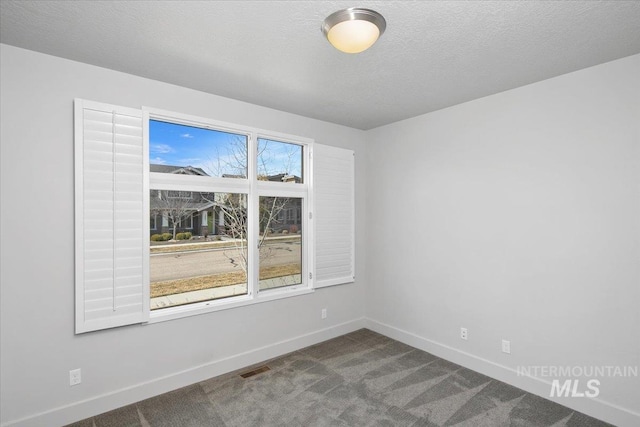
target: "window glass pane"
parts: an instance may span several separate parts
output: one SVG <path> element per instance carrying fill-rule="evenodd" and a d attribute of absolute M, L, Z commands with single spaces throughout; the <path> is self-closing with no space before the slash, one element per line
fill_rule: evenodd
<path fill-rule="evenodd" d="M 259 289 L 262 290 L 302 284 L 302 224 L 300 220 L 302 208 L 302 198 L 259 197 L 260 232 L 258 245 L 259 249 Z"/>
<path fill-rule="evenodd" d="M 302 166 L 303 162 L 303 146 L 260 138 L 258 140 L 258 180 L 268 181 L 294 183 L 303 183 L 303 170 Z"/>
<path fill-rule="evenodd" d="M 150 218 L 157 228 L 151 230 L 150 243 L 150 270 L 151 310 L 240 295 L 247 294 L 247 238 L 246 216 L 247 198 L 245 194 L 163 190 L 155 189 L 150 191 Z"/>
<path fill-rule="evenodd" d="M 247 136 L 215 130 L 153 120 L 149 120 L 149 148 L 150 172 L 234 178 L 247 178 Z"/>

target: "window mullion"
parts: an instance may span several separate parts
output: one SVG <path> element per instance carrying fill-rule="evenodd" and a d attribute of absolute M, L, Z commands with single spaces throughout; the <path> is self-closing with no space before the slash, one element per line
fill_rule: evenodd
<path fill-rule="evenodd" d="M 259 230 L 259 205 L 259 198 L 257 188 L 257 137 L 255 133 L 251 133 L 248 142 L 248 153 L 252 153 L 248 156 L 248 176 L 250 188 L 248 196 L 247 227 L 248 265 L 247 270 L 248 290 L 253 299 L 256 297 L 258 289 L 258 249 L 257 245 Z"/>

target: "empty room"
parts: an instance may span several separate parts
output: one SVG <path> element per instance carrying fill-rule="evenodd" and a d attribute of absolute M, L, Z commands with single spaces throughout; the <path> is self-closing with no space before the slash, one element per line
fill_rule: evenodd
<path fill-rule="evenodd" d="M 640 1 L 74 1 L 0 0 L 0 427 L 400 426 L 631 427 L 640 425 Z"/>

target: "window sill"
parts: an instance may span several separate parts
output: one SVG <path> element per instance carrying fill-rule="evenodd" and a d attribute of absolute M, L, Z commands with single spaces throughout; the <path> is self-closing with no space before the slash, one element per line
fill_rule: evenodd
<path fill-rule="evenodd" d="M 256 297 L 249 295 L 245 295 L 217 300 L 206 301 L 179 306 L 160 309 L 151 312 L 150 317 L 146 324 L 151 324 L 192 316 L 252 305 L 271 301 L 313 293 L 314 289 L 307 287 L 296 287 L 294 288 L 282 288 L 269 290 L 260 292 Z"/>

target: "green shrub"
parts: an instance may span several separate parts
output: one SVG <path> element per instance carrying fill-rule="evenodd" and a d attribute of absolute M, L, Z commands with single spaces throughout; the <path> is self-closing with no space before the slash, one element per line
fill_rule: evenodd
<path fill-rule="evenodd" d="M 192 233 L 190 232 L 185 232 L 184 235 L 185 235 L 185 239 L 188 240 L 192 238 Z"/>
<path fill-rule="evenodd" d="M 176 240 L 187 240 L 191 239 L 192 235 L 192 233 L 190 232 L 181 232 L 176 234 Z"/>
<path fill-rule="evenodd" d="M 185 240 L 185 233 L 181 232 L 176 234 L 176 240 Z"/>
<path fill-rule="evenodd" d="M 163 233 L 162 236 L 162 240 L 165 241 L 171 240 L 173 236 L 172 233 Z"/>
<path fill-rule="evenodd" d="M 152 235 L 151 235 L 150 239 L 155 242 L 160 241 L 164 241 L 164 239 L 162 235 L 160 234 L 154 234 Z"/>

